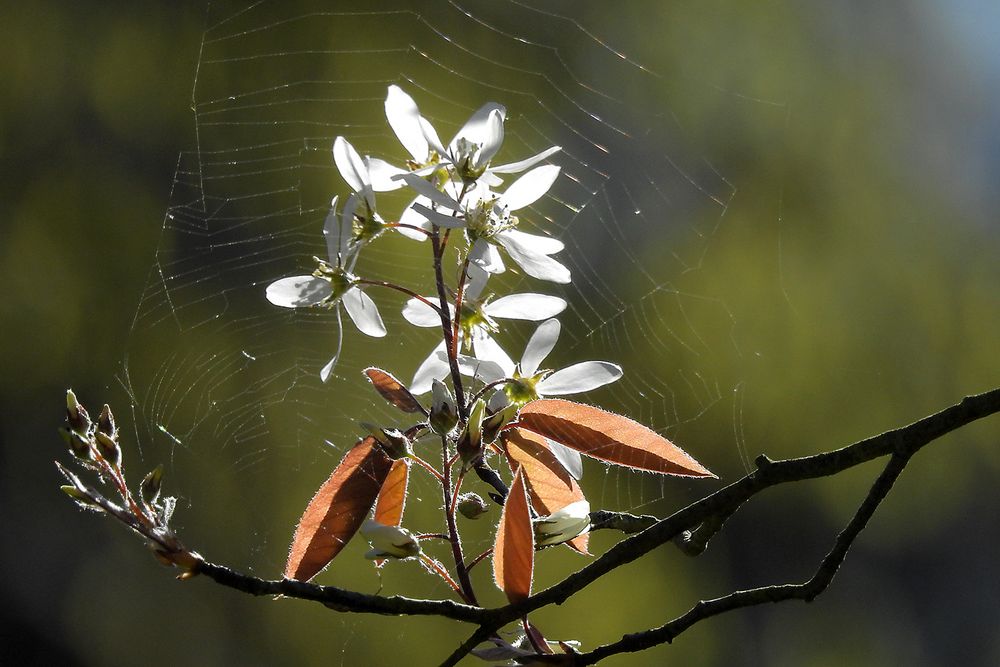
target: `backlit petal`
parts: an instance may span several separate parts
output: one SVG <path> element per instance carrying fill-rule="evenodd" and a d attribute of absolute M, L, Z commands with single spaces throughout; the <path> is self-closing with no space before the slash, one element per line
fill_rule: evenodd
<path fill-rule="evenodd" d="M 527 343 L 520 365 L 522 376 L 534 376 L 542 362 L 552 350 L 559 337 L 561 326 L 557 319 L 549 319 L 538 326 Z"/>
<path fill-rule="evenodd" d="M 341 299 L 351 319 L 361 332 L 373 337 L 382 337 L 386 335 L 386 331 L 376 305 L 361 289 L 355 287 L 348 290 Z"/>
<path fill-rule="evenodd" d="M 573 394 L 588 391 L 616 381 L 623 376 L 622 369 L 617 365 L 609 362 L 599 361 L 586 361 L 568 367 L 555 372 L 538 383 L 536 389 L 540 395 L 549 396 Z"/>
<path fill-rule="evenodd" d="M 266 298 L 274 305 L 288 308 L 305 307 L 317 304 L 330 296 L 332 292 L 329 281 L 311 276 L 293 276 L 280 279 L 270 284 L 266 289 Z"/>

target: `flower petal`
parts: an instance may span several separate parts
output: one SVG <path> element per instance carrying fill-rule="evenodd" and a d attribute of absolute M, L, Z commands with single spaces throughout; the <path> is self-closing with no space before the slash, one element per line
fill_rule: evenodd
<path fill-rule="evenodd" d="M 507 377 L 512 376 L 515 368 L 515 364 L 507 354 L 492 337 L 485 333 L 476 331 L 473 337 L 473 348 L 477 359 L 485 361 L 491 361 L 497 364 L 503 371 L 503 377 Z"/>
<path fill-rule="evenodd" d="M 532 204 L 546 194 L 556 180 L 560 171 L 560 167 L 555 165 L 544 165 L 533 169 L 524 174 L 510 185 L 502 196 L 502 202 L 511 210 L 516 210 Z"/>
<path fill-rule="evenodd" d="M 560 146 L 553 146 L 538 154 L 529 158 L 515 162 L 505 164 L 490 168 L 488 172 L 495 173 L 517 173 L 525 170 L 561 150 Z"/>
<path fill-rule="evenodd" d="M 377 192 L 391 191 L 396 190 L 404 186 L 404 182 L 395 177 L 408 172 L 381 159 L 368 157 L 365 160 L 372 189 Z"/>
<path fill-rule="evenodd" d="M 332 294 L 329 281 L 311 276 L 293 276 L 280 279 L 271 283 L 266 289 L 266 298 L 274 305 L 287 308 L 305 307 L 315 305 L 319 303 Z"/>
<path fill-rule="evenodd" d="M 462 217 L 447 215 L 431 209 L 416 201 L 412 206 L 412 209 L 424 217 L 433 224 L 446 228 L 464 228 L 466 225 L 466 220 Z"/>
<path fill-rule="evenodd" d="M 462 374 L 474 377 L 485 383 L 493 382 L 508 376 L 500 365 L 493 361 L 481 359 L 467 355 L 459 355 L 457 359 L 460 371 Z M 439 353 L 439 358 L 446 364 L 448 363 L 446 354 L 443 350 Z M 489 407 L 492 409 L 494 405 L 492 401 Z M 500 391 L 500 395 L 505 397 L 504 393 Z"/>
<path fill-rule="evenodd" d="M 428 220 L 417 211 L 412 208 L 415 203 L 421 203 L 426 206 L 430 203 L 426 198 L 419 196 L 411 202 L 401 214 L 398 221 L 400 225 L 408 225 L 429 231 L 432 228 Z M 425 241 L 429 237 L 425 234 L 405 227 L 396 227 L 395 229 L 402 235 L 410 239 L 418 241 Z"/>
<path fill-rule="evenodd" d="M 464 292 L 464 300 L 475 300 L 480 297 L 488 281 L 490 274 L 477 265 L 470 263 L 467 273 L 468 280 Z"/>
<path fill-rule="evenodd" d="M 498 240 L 505 248 L 512 259 L 529 275 L 535 278 L 562 284 L 571 283 L 571 275 L 569 270 L 559 262 L 544 254 L 537 254 L 518 243 L 509 231 L 498 235 Z"/>
<path fill-rule="evenodd" d="M 591 390 L 616 381 L 622 377 L 623 373 L 621 367 L 613 363 L 601 361 L 586 361 L 568 367 L 555 372 L 538 383 L 536 389 L 540 395 L 548 396 L 574 394 Z"/>
<path fill-rule="evenodd" d="M 494 157 L 501 147 L 504 137 L 504 119 L 499 110 L 495 109 L 489 114 L 485 130 L 485 134 L 482 144 L 475 157 L 475 166 L 480 167 L 485 166 Z"/>
<path fill-rule="evenodd" d="M 481 238 L 476 240 L 469 252 L 468 258 L 471 263 L 488 273 L 497 274 L 506 271 L 502 258 L 494 245 Z"/>
<path fill-rule="evenodd" d="M 481 146 L 487 142 L 491 132 L 490 124 L 492 115 L 496 111 L 501 122 L 505 119 L 506 113 L 505 107 L 494 102 L 488 102 L 478 109 L 468 120 L 451 141 L 448 147 L 450 153 L 454 153 L 459 139 L 464 138 L 470 142 Z"/>
<path fill-rule="evenodd" d="M 406 303 L 402 311 L 403 318 L 415 326 L 428 328 L 441 326 L 441 320 L 440 315 L 436 310 L 417 298 L 411 298 Z M 426 297 L 432 303 L 437 299 L 434 297 Z M 449 310 L 453 312 L 453 307 L 449 304 Z"/>
<path fill-rule="evenodd" d="M 355 287 L 348 290 L 344 295 L 342 301 L 351 319 L 361 332 L 372 337 L 382 337 L 386 335 L 386 331 L 376 305 L 361 289 Z"/>
<path fill-rule="evenodd" d="M 371 185 L 368 175 L 368 170 L 364 162 L 353 146 L 343 136 L 338 136 L 335 140 L 333 148 L 334 160 L 343 178 L 354 192 L 362 192 L 366 187 Z"/>
<path fill-rule="evenodd" d="M 583 469 L 582 458 L 580 452 L 547 438 L 544 438 L 546 444 L 553 455 L 572 477 L 577 480 L 581 479 L 583 475 Z"/>
<path fill-rule="evenodd" d="M 432 125 L 422 115 L 419 119 L 422 133 L 430 147 L 442 157 L 446 156 L 447 152 L 436 131 Z M 431 170 L 436 169 L 437 165 L 432 165 Z"/>
<path fill-rule="evenodd" d="M 562 312 L 566 307 L 566 302 L 558 297 L 534 293 L 522 293 L 502 297 L 490 303 L 484 308 L 484 312 L 488 315 L 496 318 L 535 321 L 545 320 Z"/>
<path fill-rule="evenodd" d="M 537 254 L 549 255 L 557 253 L 564 249 L 564 244 L 559 240 L 546 236 L 530 234 L 514 229 L 503 231 L 499 236 L 506 238 L 511 243 L 515 244 L 526 252 Z"/>
<path fill-rule="evenodd" d="M 450 369 L 447 360 L 442 358 L 445 352 L 445 344 L 442 340 L 431 352 L 418 368 L 409 387 L 411 394 L 418 395 L 431 391 L 433 380 L 442 379 L 448 375 Z"/>
<path fill-rule="evenodd" d="M 417 194 L 422 195 L 434 203 L 450 212 L 461 209 L 459 203 L 447 194 L 443 192 L 430 182 L 415 173 L 406 172 L 398 175 L 396 178 L 404 182 L 409 187 L 414 190 Z"/>
<path fill-rule="evenodd" d="M 520 373 L 525 376 L 534 376 L 542 362 L 552 350 L 560 334 L 561 326 L 557 319 L 549 319 L 538 326 L 527 343 L 520 365 Z"/>
<path fill-rule="evenodd" d="M 428 142 L 421 128 L 420 117 L 418 107 L 412 98 L 396 85 L 390 85 L 384 105 L 387 120 L 400 142 L 417 163 L 422 163 L 428 159 Z"/>
<path fill-rule="evenodd" d="M 323 231 L 327 246 L 329 261 L 336 266 L 337 261 L 337 257 L 341 247 L 341 227 L 336 208 L 339 196 L 334 196 L 331 201 L 330 210 L 325 219 Z"/>

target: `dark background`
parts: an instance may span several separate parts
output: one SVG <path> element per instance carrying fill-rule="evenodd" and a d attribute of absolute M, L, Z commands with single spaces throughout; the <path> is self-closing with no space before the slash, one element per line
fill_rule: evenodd
<path fill-rule="evenodd" d="M 637 264 L 618 264 L 585 218 L 558 226 L 632 311 L 646 313 L 651 283 L 700 298 L 665 300 L 657 318 L 611 324 L 592 346 L 623 342 L 627 327 L 673 323 L 683 313 L 705 350 L 652 357 L 643 345 L 615 345 L 613 359 L 657 381 L 666 398 L 633 404 L 728 481 L 742 474 L 741 452 L 782 457 L 830 449 L 924 416 L 969 394 L 995 387 L 1000 376 L 1000 229 L 997 225 L 1000 167 L 998 12 L 988 2 L 807 3 L 527 3 L 550 13 L 534 22 L 514 3 L 468 3 L 482 19 L 558 43 L 566 71 L 541 58 L 527 63 L 549 79 L 510 73 L 515 114 L 537 112 L 523 97 L 560 104 L 552 88 L 574 89 L 567 72 L 586 73 L 598 89 L 622 93 L 623 105 L 608 120 L 651 130 L 647 140 L 621 144 L 602 167 L 621 170 L 625 182 L 645 169 L 661 184 L 676 184 L 657 156 L 676 156 L 697 186 L 680 184 L 660 227 L 651 201 L 631 250 Z M 198 581 L 178 583 L 118 526 L 75 510 L 60 493 L 51 459 L 67 460 L 56 435 L 67 385 L 92 407 L 111 400 L 144 447 L 125 454 L 135 480 L 159 461 L 168 460 L 168 490 L 181 496 L 180 535 L 211 559 L 276 577 L 290 529 L 302 504 L 335 462 L 309 434 L 274 428 L 262 442 L 266 462 L 245 468 L 241 452 L 225 445 L 175 448 L 154 432 L 160 416 L 147 401 L 156 365 L 189 340 L 176 331 L 149 326 L 151 272 L 169 257 L 208 261 L 196 243 L 163 219 L 189 181 L 177 171 L 203 141 L 227 142 L 224 134 L 196 136 L 191 92 L 200 59 L 198 103 L 270 78 L 307 79 L 296 61 L 231 70 L 206 66 L 215 54 L 289 49 L 328 28 L 321 20 L 294 22 L 287 31 L 205 46 L 204 29 L 233 7 L 149 2 L 34 2 L 0 8 L 0 209 L 2 272 L 0 505 L 2 588 L 0 655 L 12 664 L 381 664 L 397 659 L 426 665 L 446 655 L 467 630 L 445 622 L 340 616 L 304 603 L 253 599 Z M 808 608 L 793 604 L 732 614 L 700 625 L 669 646 L 608 664 L 832 664 L 987 665 L 1000 663 L 998 583 L 998 425 L 995 417 L 944 438 L 919 455 L 860 540 L 830 590 Z M 538 615 L 552 636 L 582 639 L 586 648 L 668 620 L 698 600 L 738 588 L 807 578 L 878 470 L 872 465 L 838 478 L 771 491 L 740 512 L 702 558 L 691 562 L 666 549 L 594 585 L 567 606 Z M 490 62 L 519 63 L 520 51 L 480 32 L 450 4 L 358 22 L 357 43 L 440 45 L 425 26 L 474 39 Z M 691 483 L 667 488 L 594 469 L 583 485 L 595 502 L 665 514 L 705 490 Z M 329 65 L 328 80 L 371 79 L 374 92 L 408 71 L 406 60 L 341 57 Z M 442 596 L 440 589 L 406 588 L 415 569 L 378 580 L 356 559 L 326 581 L 393 593 Z M 474 108 L 488 92 L 453 87 L 465 63 L 452 53 L 449 70 L 419 73 L 423 86 Z M 586 30 L 658 73 L 619 81 L 605 53 L 555 14 L 572 15 Z M 246 328 L 219 326 L 199 335 L 205 348 L 232 357 L 255 342 Z M 306 3 L 263 4 L 247 22 L 259 26 L 311 12 Z M 223 317 L 236 321 L 261 305 L 234 294 Z M 569 316 L 585 324 L 595 293 L 580 296 Z M 607 407 L 629 412 L 629 401 L 616 392 Z M 293 269 L 287 254 L 262 277 Z M 718 195 L 724 206 L 699 200 L 699 187 Z M 133 406 L 120 378 L 134 371 Z M 285 131 L 321 138 L 325 133 L 291 125 Z M 685 271 L 666 256 L 699 259 Z M 434 108 L 453 128 L 462 116 Z M 593 310 L 610 323 L 613 303 Z M 386 352 L 391 364 L 413 349 Z M 301 101 L 295 117 L 314 113 Z"/>

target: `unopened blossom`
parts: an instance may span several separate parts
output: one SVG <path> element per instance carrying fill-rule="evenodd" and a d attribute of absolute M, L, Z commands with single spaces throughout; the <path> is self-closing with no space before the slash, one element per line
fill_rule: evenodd
<path fill-rule="evenodd" d="M 364 522 L 360 529 L 361 533 L 370 543 L 373 547 L 364 554 L 365 558 L 372 560 L 387 558 L 405 559 L 416 556 L 422 552 L 419 543 L 411 531 L 401 527 L 382 524 L 370 519 Z"/>
<path fill-rule="evenodd" d="M 480 299 L 489 275 L 475 266 L 469 266 L 469 281 L 464 292 L 461 311 L 459 315 L 459 335 L 461 344 L 474 350 L 476 359 L 493 362 L 504 367 L 513 367 L 513 362 L 490 335 L 500 330 L 496 319 L 511 319 L 537 321 L 552 317 L 565 309 L 567 303 L 562 299 L 554 296 L 532 293 L 512 294 L 491 301 L 489 296 Z M 446 377 L 450 370 L 443 340 L 431 353 L 419 367 L 409 387 L 413 394 L 421 394 L 430 390 L 433 380 Z M 442 326 L 439 312 L 419 299 L 410 299 L 403 308 L 402 314 L 407 321 L 416 326 L 429 328 Z M 449 310 L 454 318 L 454 305 L 449 303 Z M 435 297 L 426 297 L 430 302 L 436 301 Z"/>
<path fill-rule="evenodd" d="M 562 543 L 570 540 L 590 529 L 590 506 L 587 500 L 579 500 L 553 513 L 533 520 L 536 546 L 548 546 Z"/>
<path fill-rule="evenodd" d="M 360 288 L 358 278 L 351 273 L 362 241 L 355 241 L 353 233 L 353 211 L 359 198 L 352 195 L 339 221 L 336 210 L 338 198 L 334 197 L 331 203 L 331 210 L 325 221 L 324 230 L 328 248 L 329 262 L 320 261 L 320 265 L 312 275 L 289 276 L 273 282 L 266 288 L 266 297 L 272 304 L 287 308 L 324 307 L 335 309 L 340 323 L 340 304 L 344 306 L 351 320 L 361 332 L 373 337 L 383 337 L 387 333 L 376 305 Z M 340 330 L 336 352 L 331 360 L 322 369 L 320 375 L 324 383 L 328 380 L 338 360 L 341 351 L 342 335 Z"/>

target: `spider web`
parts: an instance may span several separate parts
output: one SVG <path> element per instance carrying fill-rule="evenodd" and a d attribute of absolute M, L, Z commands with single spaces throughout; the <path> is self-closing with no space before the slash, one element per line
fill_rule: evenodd
<path fill-rule="evenodd" d="M 625 368 L 623 380 L 579 398 L 634 418 L 676 441 L 710 468 L 742 463 L 738 325 L 725 299 L 709 283 L 713 249 L 726 242 L 731 225 L 726 211 L 737 190 L 698 145 L 674 104 L 688 94 L 732 99 L 732 114 L 751 106 L 782 116 L 780 105 L 745 98 L 689 78 L 675 68 L 666 71 L 651 36 L 630 34 L 652 4 L 577 7 L 574 2 L 503 2 L 381 3 L 342 2 L 310 9 L 286 3 L 211 3 L 207 16 L 192 98 L 196 143 L 181 154 L 155 260 L 136 313 L 120 378 L 131 399 L 144 456 L 169 459 L 196 513 L 210 515 L 221 485 L 233 487 L 253 536 L 252 554 L 220 538 L 214 550 L 272 575 L 281 568 L 290 527 L 307 498 L 361 433 L 360 421 L 394 425 L 400 417 L 368 385 L 360 372 L 374 364 L 406 381 L 434 345 L 436 332 L 414 328 L 399 316 L 402 300 L 395 293 L 367 290 L 380 306 L 389 336 L 369 339 L 344 323 L 343 356 L 328 384 L 318 374 L 336 348 L 338 323 L 334 313 L 290 311 L 273 307 L 263 298 L 266 285 L 280 277 L 310 272 L 325 249 L 321 231 L 332 195 L 349 193 L 331 159 L 333 139 L 343 134 L 363 153 L 401 164 L 404 153 L 385 121 L 382 104 L 388 85 L 400 85 L 445 138 L 450 136 L 483 101 L 507 105 L 506 139 L 498 160 L 515 161 L 556 144 L 562 173 L 548 196 L 521 216 L 524 231 L 555 236 L 567 245 L 558 258 L 572 270 L 573 283 L 562 288 L 509 271 L 490 282 L 494 292 L 539 291 L 567 299 L 561 339 L 545 366 L 556 368 L 587 359 L 615 360 Z M 590 462 L 581 483 L 593 507 L 665 514 L 697 490 L 692 482 L 637 476 Z M 357 270 L 367 277 L 430 291 L 429 246 L 386 234 L 366 249 Z M 414 473 L 410 504 L 435 512 L 440 499 L 433 484 Z M 534 324 L 507 326 L 497 340 L 517 360 Z M 387 211 L 405 200 L 379 195 Z M 489 546 L 486 530 L 469 547 Z M 215 481 L 199 492 L 198 474 Z"/>

